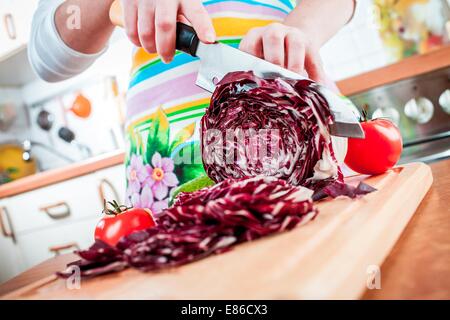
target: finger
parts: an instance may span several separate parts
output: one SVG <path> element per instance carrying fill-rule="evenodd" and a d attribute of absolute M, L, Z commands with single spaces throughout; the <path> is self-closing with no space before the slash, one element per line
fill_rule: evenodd
<path fill-rule="evenodd" d="M 181 11 L 183 14 L 189 21 L 196 32 L 200 40 L 205 43 L 214 43 L 216 40 L 216 34 L 210 17 L 208 13 L 201 2 L 188 0 L 182 0 L 181 3 Z"/>
<path fill-rule="evenodd" d="M 122 4 L 124 17 L 124 25 L 127 36 L 132 43 L 140 47 L 141 45 L 138 33 L 138 28 L 137 23 L 138 19 L 137 8 L 135 1 L 131 0 L 122 0 Z"/>
<path fill-rule="evenodd" d="M 155 9 L 152 1 L 141 1 L 139 5 L 138 16 L 138 27 L 139 39 L 142 46 L 147 52 L 152 53 L 156 53 L 155 34 Z"/>
<path fill-rule="evenodd" d="M 176 28 L 177 10 L 178 10 L 177 3 L 173 1 L 163 1 L 157 3 L 155 14 L 155 19 L 156 33 L 155 37 L 156 41 L 156 48 L 163 61 L 167 63 L 172 61 L 175 51 L 176 32 Z"/>
<path fill-rule="evenodd" d="M 266 30 L 268 31 L 263 35 L 263 47 L 264 59 L 272 63 L 280 66 L 284 66 L 284 42 L 285 34 L 281 28 L 275 26 Z"/>
<path fill-rule="evenodd" d="M 305 68 L 310 78 L 315 81 L 326 85 L 327 79 L 327 77 L 323 67 L 319 52 L 317 50 L 314 50 L 307 52 L 305 58 Z"/>
<path fill-rule="evenodd" d="M 286 52 L 285 60 L 285 67 L 290 70 L 297 73 L 301 74 L 304 70 L 305 58 L 305 53 L 306 53 L 304 44 L 302 42 L 301 37 L 296 33 L 292 32 L 288 33 L 285 39 L 285 54 Z"/>
<path fill-rule="evenodd" d="M 177 19 L 177 21 L 188 25 L 190 24 L 189 20 L 182 14 L 178 14 Z"/>
<path fill-rule="evenodd" d="M 239 49 L 243 51 L 253 55 L 260 58 L 264 58 L 263 49 L 263 43 L 261 29 L 259 28 L 255 28 L 251 30 L 247 33 L 247 34 L 242 40 L 240 44 Z"/>

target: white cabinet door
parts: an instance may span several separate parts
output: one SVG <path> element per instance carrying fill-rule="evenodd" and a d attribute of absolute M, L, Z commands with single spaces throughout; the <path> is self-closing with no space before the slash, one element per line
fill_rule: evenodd
<path fill-rule="evenodd" d="M 126 181 L 125 168 L 123 164 L 121 164 L 116 166 L 101 170 L 97 172 L 95 177 L 99 192 L 98 200 L 101 204 L 105 198 L 107 201 L 116 200 L 121 204 L 125 204 L 125 197 Z"/>
<path fill-rule="evenodd" d="M 17 47 L 17 36 L 14 18 L 11 11 L 8 1 L 0 2 L 0 61 L 7 58 Z"/>
<path fill-rule="evenodd" d="M 123 203 L 125 192 L 125 170 L 123 165 L 117 165 L 94 173 L 59 183 L 1 200 L 0 207 L 8 207 L 2 215 L 5 228 L 5 235 L 0 234 L 0 280 L 4 280 L 53 256 L 60 251 L 67 252 L 79 248 L 86 248 L 94 242 L 94 228 L 102 216 L 103 198 Z M 11 227 L 14 231 L 12 236 Z"/>
<path fill-rule="evenodd" d="M 30 34 L 32 18 L 35 10 L 37 7 L 38 0 L 1 0 L 0 5 L 0 61 L 22 48 L 27 44 Z"/>
<path fill-rule="evenodd" d="M 25 267 L 28 269 L 60 253 L 72 252 L 76 249 L 85 249 L 94 243 L 94 235 L 95 227 L 100 218 L 89 218 L 74 223 L 59 225 L 45 229 L 18 235 L 17 240 L 18 245 L 24 258 Z"/>
<path fill-rule="evenodd" d="M 7 199 L 0 200 L 0 283 L 8 280 L 24 270 L 25 266 L 21 257 L 21 253 L 17 244 L 17 236 L 11 223 L 11 219 L 8 207 Z"/>

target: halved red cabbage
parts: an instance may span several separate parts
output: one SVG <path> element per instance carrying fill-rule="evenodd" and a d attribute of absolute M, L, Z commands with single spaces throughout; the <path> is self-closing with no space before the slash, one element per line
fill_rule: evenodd
<path fill-rule="evenodd" d="M 295 186 L 301 185 L 317 191 L 316 185 L 323 186 L 323 182 L 344 181 L 335 157 L 328 128 L 332 118 L 327 101 L 316 89 L 314 82 L 308 80 L 274 79 L 262 79 L 249 72 L 235 72 L 227 75 L 219 83 L 212 97 L 211 103 L 201 122 L 203 164 L 209 177 L 217 182 L 230 178 L 250 177 L 260 175 L 272 176 L 282 179 Z"/>
<path fill-rule="evenodd" d="M 312 190 L 301 187 L 296 187 L 276 178 L 259 176 L 254 178 L 228 179 L 212 187 L 202 189 L 192 193 L 183 193 L 179 195 L 174 206 L 164 211 L 157 220 L 157 226 L 147 230 L 135 232 L 121 239 L 116 247 L 111 247 L 105 243 L 98 241 L 87 250 L 77 252 L 82 259 L 72 264 L 80 267 L 82 276 L 88 277 L 121 270 L 127 267 L 133 267 L 144 271 L 155 270 L 182 265 L 216 253 L 224 252 L 236 244 L 257 239 L 263 236 L 291 229 L 300 223 L 304 223 L 314 218 L 318 212 L 313 208 Z M 59 276 L 70 276 L 70 272 L 64 273 Z"/>

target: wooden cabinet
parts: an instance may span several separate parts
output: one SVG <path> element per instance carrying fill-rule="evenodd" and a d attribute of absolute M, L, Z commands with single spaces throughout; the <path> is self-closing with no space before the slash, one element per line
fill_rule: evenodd
<path fill-rule="evenodd" d="M 94 229 L 102 214 L 103 204 L 103 199 L 112 200 L 114 199 L 122 203 L 125 195 L 125 170 L 122 164 L 83 176 L 4 199 L 0 199 L 0 258 L 0 282 L 5 281 L 15 275 L 57 254 L 73 251 L 78 248 L 85 248 L 92 244 Z"/>
<path fill-rule="evenodd" d="M 26 45 L 30 34 L 32 18 L 35 10 L 37 8 L 38 0 L 2 0 L 0 3 L 0 61 L 15 53 Z"/>

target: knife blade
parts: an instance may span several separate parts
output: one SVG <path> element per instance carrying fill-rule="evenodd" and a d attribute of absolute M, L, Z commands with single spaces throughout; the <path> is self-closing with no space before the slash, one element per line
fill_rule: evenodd
<path fill-rule="evenodd" d="M 193 28 L 181 23 L 177 23 L 177 39 L 176 48 L 182 51 L 200 59 L 200 67 L 196 83 L 197 85 L 210 92 L 214 91 L 217 83 L 229 72 L 238 71 L 252 71 L 257 76 L 263 78 L 277 78 L 277 77 L 294 79 L 298 80 L 307 78 L 301 75 L 239 50 L 227 45 L 221 43 L 207 44 L 200 42 Z M 335 136 L 360 138 L 364 138 L 364 133 L 359 122 L 359 113 L 356 108 L 349 99 L 340 96 L 324 86 L 316 83 L 316 88 L 328 102 L 333 116 L 333 122 L 330 127 L 331 134 Z"/>

